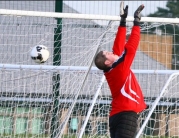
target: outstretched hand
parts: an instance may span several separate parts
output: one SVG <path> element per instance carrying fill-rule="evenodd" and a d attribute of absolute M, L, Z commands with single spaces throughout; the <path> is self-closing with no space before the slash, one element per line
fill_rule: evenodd
<path fill-rule="evenodd" d="M 120 17 L 123 18 L 127 18 L 128 12 L 128 6 L 127 4 L 124 10 L 124 1 L 121 1 L 120 6 Z"/>
<path fill-rule="evenodd" d="M 134 13 L 134 18 L 138 18 L 140 21 L 141 17 L 140 12 L 144 9 L 144 5 L 142 5 L 144 4 L 140 5 Z"/>

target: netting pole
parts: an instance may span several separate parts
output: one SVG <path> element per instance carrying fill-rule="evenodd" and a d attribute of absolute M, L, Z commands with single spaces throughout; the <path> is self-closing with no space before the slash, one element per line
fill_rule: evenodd
<path fill-rule="evenodd" d="M 79 134 L 78 138 L 82 138 L 82 136 L 85 130 L 85 128 L 89 119 L 94 106 L 96 102 L 98 96 L 101 90 L 101 88 L 105 80 L 105 77 L 104 74 L 101 80 L 97 90 L 93 98 L 92 103 L 89 108 L 88 112 L 83 125 Z M 97 48 L 96 54 L 97 52 L 98 51 L 100 46 L 101 46 L 101 42 L 102 42 L 106 35 L 106 34 L 110 28 L 112 23 L 113 23 L 113 21 L 109 21 L 108 25 L 105 32 L 102 37 L 100 41 L 100 44 L 98 46 L 98 50 Z"/>
<path fill-rule="evenodd" d="M 97 90 L 93 98 L 92 103 L 89 109 L 85 120 L 80 132 L 78 138 L 82 138 L 83 134 L 85 130 L 85 128 L 89 119 L 94 106 L 99 95 L 101 91 L 101 88 L 105 80 L 105 77 L 104 74 L 101 80 Z"/>
<path fill-rule="evenodd" d="M 59 123 L 58 113 L 59 109 L 59 99 L 58 101 L 59 96 L 60 80 L 60 74 L 58 74 L 54 73 L 52 80 L 53 80 L 53 103 L 52 112 L 51 129 L 51 138 L 55 138 L 59 132 L 58 133 Z M 54 50 L 53 65 L 55 66 L 59 66 L 61 63 L 61 36 L 62 28 L 61 21 L 62 23 L 62 18 L 56 18 L 57 22 L 57 28 L 54 29 Z M 62 14 L 63 6 L 63 0 L 59 1 L 60 0 L 56 0 L 55 3 L 55 12 L 61 12 Z"/>
<path fill-rule="evenodd" d="M 179 75 L 179 72 L 175 72 L 177 73 L 172 73 L 167 81 L 164 86 L 160 93 L 160 94 L 153 103 L 152 108 L 151 108 L 149 113 L 147 117 L 146 116 L 145 120 L 137 134 L 135 138 L 139 138 L 143 131 L 151 116 L 156 107 L 164 93 L 172 79 L 173 79 L 173 76 Z"/>

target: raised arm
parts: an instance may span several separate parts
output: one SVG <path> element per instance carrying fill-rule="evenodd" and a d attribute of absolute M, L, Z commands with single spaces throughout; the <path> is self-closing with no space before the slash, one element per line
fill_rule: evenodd
<path fill-rule="evenodd" d="M 132 29 L 131 34 L 128 41 L 125 46 L 126 52 L 126 53 L 124 68 L 130 68 L 131 65 L 135 56 L 139 43 L 140 39 L 140 18 L 141 20 L 140 12 L 143 10 L 144 6 L 145 5 L 140 5 L 136 11 L 135 10 L 134 17 L 134 25 Z"/>
<path fill-rule="evenodd" d="M 120 18 L 121 16 L 120 24 L 118 28 L 118 29 L 114 43 L 113 48 L 113 53 L 117 55 L 122 55 L 120 54 L 124 51 L 124 47 L 126 38 L 126 20 L 128 13 L 128 6 L 127 4 L 124 10 L 124 4 L 123 0 L 120 4 Z"/>
<path fill-rule="evenodd" d="M 135 54 L 138 46 L 139 45 L 140 37 L 140 27 L 138 26 L 133 26 L 130 37 L 129 38 L 128 42 L 127 42 L 125 47 L 127 51 L 127 55 L 129 53 L 131 53 Z"/>
<path fill-rule="evenodd" d="M 130 52 L 135 52 L 137 49 L 139 43 L 140 37 L 140 23 L 139 25 L 141 17 L 140 12 L 143 10 L 144 6 L 145 5 L 140 5 L 136 11 L 134 13 L 134 25 L 132 29 L 131 34 L 127 43 L 126 46 L 125 46 L 129 53 Z"/>

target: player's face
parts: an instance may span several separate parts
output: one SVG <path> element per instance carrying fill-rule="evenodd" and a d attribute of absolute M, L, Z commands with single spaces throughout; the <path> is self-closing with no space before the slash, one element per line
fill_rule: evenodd
<path fill-rule="evenodd" d="M 103 56 L 104 54 L 107 59 L 105 64 L 109 66 L 111 66 L 118 58 L 118 56 L 114 54 L 112 53 L 114 52 L 103 51 Z"/>

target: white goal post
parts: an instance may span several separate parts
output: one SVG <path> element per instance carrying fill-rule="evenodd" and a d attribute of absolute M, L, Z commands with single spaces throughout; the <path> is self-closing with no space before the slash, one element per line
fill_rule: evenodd
<path fill-rule="evenodd" d="M 119 16 L 94 15 L 86 14 L 62 13 L 44 12 L 0 9 L 0 72 L 1 80 L 0 87 L 1 91 L 0 102 L 0 136 L 7 137 L 12 136 L 23 137 L 44 137 L 63 138 L 72 137 L 76 138 L 105 137 L 109 137 L 108 117 L 110 109 L 111 98 L 110 91 L 102 72 L 97 69 L 93 63 L 94 56 L 99 50 L 104 49 L 111 50 L 117 29 L 120 20 Z M 174 30 L 178 29 L 179 18 L 164 18 L 142 17 L 141 22 L 141 38 L 138 50 L 132 68 L 138 79 L 144 94 L 145 100 L 149 108 L 141 113 L 139 119 L 139 130 L 136 137 L 160 137 L 165 136 L 170 137 L 175 136 L 179 136 L 178 128 L 179 106 L 178 102 L 179 98 L 179 71 L 175 67 L 177 63 L 172 61 L 179 55 L 172 50 L 178 45 L 173 38 L 179 35 Z M 50 56 L 47 62 L 43 64 L 37 64 L 32 61 L 29 53 L 32 47 L 39 44 L 47 46 L 50 52 Z M 132 27 L 133 17 L 127 17 L 127 39 Z M 105 25 L 98 24 L 98 20 L 110 22 Z"/>
<path fill-rule="evenodd" d="M 0 14 L 3 15 L 26 16 L 44 17 L 51 17 L 58 18 L 75 19 L 80 19 L 97 20 L 105 20 L 118 21 L 120 20 L 120 16 L 102 15 L 83 14 L 73 13 L 58 13 L 48 12 L 30 11 L 16 10 L 0 9 Z M 149 17 L 142 17 L 141 22 L 149 22 L 166 23 L 178 23 L 179 21 L 179 19 L 177 18 L 170 18 L 170 20 L 167 18 Z M 134 20 L 133 16 L 128 16 L 126 20 L 127 21 L 132 21 Z"/>

